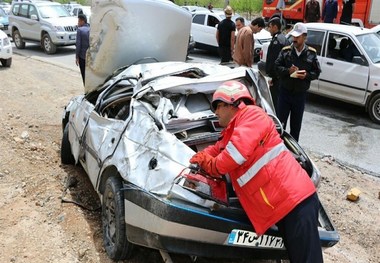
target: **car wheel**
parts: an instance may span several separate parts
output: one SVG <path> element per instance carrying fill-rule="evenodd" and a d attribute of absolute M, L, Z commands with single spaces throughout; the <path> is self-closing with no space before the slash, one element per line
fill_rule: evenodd
<path fill-rule="evenodd" d="M 42 46 L 46 54 L 52 54 L 56 53 L 56 45 L 52 42 L 50 37 L 49 34 L 45 33 L 43 36 L 42 41 Z"/>
<path fill-rule="evenodd" d="M 369 105 L 369 115 L 372 121 L 376 123 L 380 124 L 380 93 L 377 94 L 371 98 Z"/>
<path fill-rule="evenodd" d="M 24 49 L 25 47 L 25 43 L 18 30 L 15 30 L 12 35 L 13 41 L 14 42 L 16 47 L 19 49 Z"/>
<path fill-rule="evenodd" d="M 124 196 L 121 190 L 122 186 L 121 180 L 114 176 L 112 176 L 107 179 L 103 196 L 102 209 L 103 240 L 106 251 L 109 257 L 113 260 L 122 260 L 131 257 L 134 245 L 127 240 L 125 218 Z"/>
<path fill-rule="evenodd" d="M 12 63 L 12 58 L 8 58 L 10 59 L 1 59 L 1 63 L 3 67 L 10 67 Z"/>
<path fill-rule="evenodd" d="M 64 164 L 71 164 L 71 165 L 75 164 L 75 160 L 72 154 L 71 150 L 71 146 L 69 140 L 69 136 L 68 132 L 69 124 L 66 124 L 65 128 L 64 129 L 61 144 L 61 163 Z"/>

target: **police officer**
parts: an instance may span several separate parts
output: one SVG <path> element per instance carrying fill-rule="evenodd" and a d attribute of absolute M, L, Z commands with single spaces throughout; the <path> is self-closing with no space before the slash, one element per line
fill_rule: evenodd
<path fill-rule="evenodd" d="M 305 23 L 297 23 L 290 33 L 293 37 L 293 43 L 289 46 L 284 47 L 281 51 L 275 63 L 275 66 L 281 80 L 281 84 L 278 103 L 278 112 L 277 114 L 285 129 L 286 127 L 287 120 L 290 114 L 290 133 L 298 142 L 306 99 L 306 92 L 310 86 L 310 82 L 318 78 L 321 71 L 319 63 L 317 59 L 317 54 L 315 49 L 306 45 L 307 29 Z"/>
<path fill-rule="evenodd" d="M 267 75 L 272 79 L 269 81 L 271 94 L 274 105 L 276 112 L 277 112 L 278 97 L 280 82 L 279 76 L 276 71 L 275 62 L 282 48 L 290 44 L 286 38 L 281 32 L 281 22 L 280 18 L 276 17 L 269 21 L 268 26 L 268 31 L 272 34 L 272 39 L 269 45 L 267 53 L 266 66 L 265 68 Z"/>

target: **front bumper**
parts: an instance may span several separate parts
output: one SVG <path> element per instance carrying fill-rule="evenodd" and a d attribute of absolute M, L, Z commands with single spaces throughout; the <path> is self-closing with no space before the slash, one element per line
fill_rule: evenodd
<path fill-rule="evenodd" d="M 51 35 L 52 41 L 55 45 L 60 46 L 76 45 L 76 32 L 68 32 L 62 31 L 64 32 L 56 32 Z"/>
<path fill-rule="evenodd" d="M 175 200 L 162 199 L 143 191 L 134 189 L 129 189 L 124 192 L 125 202 L 125 216 L 128 240 L 132 243 L 156 249 L 167 251 L 171 253 L 178 253 L 204 257 L 225 258 L 244 258 L 267 259 L 287 259 L 287 254 L 284 248 L 244 246 L 230 245 L 228 241 L 231 233 L 233 229 L 245 230 L 255 232 L 244 211 L 236 207 L 222 208 L 215 211 L 209 211 L 203 208 L 193 206 L 186 203 Z M 332 246 L 339 241 L 339 237 L 335 231 L 328 231 L 320 230 L 322 246 L 327 247 Z M 267 231 L 266 235 L 273 239 L 279 236 L 278 230 L 274 227 Z"/>

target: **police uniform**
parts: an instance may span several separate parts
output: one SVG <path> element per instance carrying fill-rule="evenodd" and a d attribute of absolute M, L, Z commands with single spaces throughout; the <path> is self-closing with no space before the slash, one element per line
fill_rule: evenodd
<path fill-rule="evenodd" d="M 321 71 L 319 63 L 317 59 L 317 54 L 315 49 L 306 45 L 298 56 L 294 45 L 284 47 L 281 51 L 275 63 L 275 66 L 281 80 L 281 84 L 278 105 L 278 116 L 285 128 L 287 120 L 290 114 L 290 134 L 298 141 L 300 132 L 303 115 L 306 99 L 306 92 L 310 86 L 310 82 L 318 78 Z M 302 70 L 306 70 L 306 75 L 305 79 L 296 78 L 292 78 L 289 73 L 289 68 L 293 65 Z"/>
<path fill-rule="evenodd" d="M 280 81 L 279 76 L 276 72 L 275 63 L 276 60 L 280 52 L 283 47 L 289 44 L 289 42 L 286 38 L 281 32 L 277 32 L 272 38 L 272 39 L 269 45 L 267 53 L 266 66 L 265 70 L 266 70 L 267 75 L 271 78 L 272 78 L 272 85 L 270 89 L 272 98 L 276 112 L 278 111 L 277 107 L 278 101 L 278 97 Z"/>

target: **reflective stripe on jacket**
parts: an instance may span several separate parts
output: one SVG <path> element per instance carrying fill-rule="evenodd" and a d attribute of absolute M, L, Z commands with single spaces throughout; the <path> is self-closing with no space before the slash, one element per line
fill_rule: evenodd
<path fill-rule="evenodd" d="M 275 128 L 273 121 L 262 109 L 256 106 L 247 106 L 239 111 L 222 133 L 222 137 L 215 145 L 207 147 L 205 151 L 216 158 L 216 168 L 222 174 L 229 174 L 234 188 L 240 202 L 255 228 L 256 232 L 260 235 L 290 212 L 293 208 L 316 191 L 314 185 L 307 174 L 295 159 L 291 152 L 287 150 Z"/>

